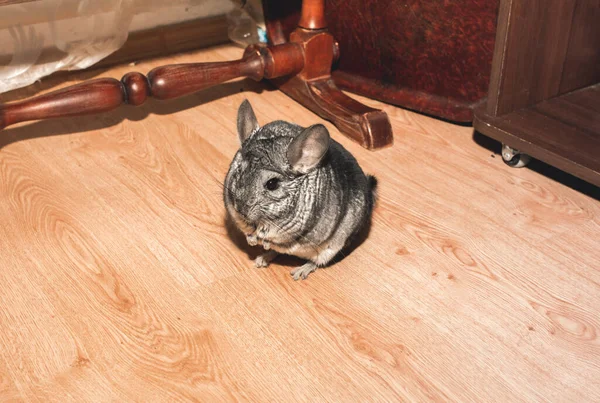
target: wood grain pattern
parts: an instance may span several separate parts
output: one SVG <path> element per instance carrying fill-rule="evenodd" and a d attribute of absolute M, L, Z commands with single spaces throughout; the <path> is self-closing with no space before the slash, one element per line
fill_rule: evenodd
<path fill-rule="evenodd" d="M 490 88 L 491 93 L 498 94 L 498 98 L 489 102 L 488 113 L 495 115 L 505 114 L 558 95 L 565 57 L 567 52 L 574 11 L 577 0 L 560 0 L 540 1 L 506 0 L 509 22 L 499 22 L 507 25 L 504 38 L 498 38 L 493 62 L 498 66 L 491 74 L 501 76 L 498 88 Z"/>
<path fill-rule="evenodd" d="M 20 124 L 0 133 L 0 253 L 0 401 L 112 401 L 600 401 L 600 270 L 600 193 L 592 188 L 586 195 L 532 170 L 506 168 L 498 155 L 474 142 L 471 130 L 366 99 L 360 100 L 389 114 L 396 138 L 395 146 L 372 154 L 339 133 L 332 124 L 325 122 L 334 137 L 355 155 L 366 171 L 379 177 L 380 197 L 369 239 L 335 267 L 317 271 L 306 282 L 293 282 L 288 273 L 295 261 L 280 258 L 268 269 L 255 270 L 250 259 L 257 251 L 244 248 L 224 224 L 221 181 L 238 146 L 235 124 L 236 108 L 245 97 L 251 101 L 261 123 L 284 118 L 305 126 L 322 120 L 280 92 L 249 80 L 233 82 L 166 104 L 150 100 L 137 108 L 122 108 L 102 115 Z M 228 46 L 139 64 L 144 72 L 161 65 L 236 58 L 240 49 Z M 121 77 L 129 68 L 117 66 L 102 74 Z M 80 73 L 60 86 L 79 82 Z"/>
<path fill-rule="evenodd" d="M 600 20 L 600 0 L 578 0 L 574 10 L 572 27 L 570 32 L 568 50 L 565 58 L 559 93 L 562 94 L 600 82 L 600 25 L 596 22 Z"/>

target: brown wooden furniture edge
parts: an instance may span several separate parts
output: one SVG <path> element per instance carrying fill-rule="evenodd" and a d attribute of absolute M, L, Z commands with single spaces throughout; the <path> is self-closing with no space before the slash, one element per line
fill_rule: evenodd
<path fill-rule="evenodd" d="M 508 114 L 497 117 L 489 115 L 486 110 L 487 105 L 484 103 L 475 108 L 473 124 L 475 130 L 502 143 L 507 145 L 546 163 L 600 187 L 600 172 L 581 164 L 577 161 L 567 157 L 561 153 L 552 151 L 545 148 L 542 145 L 527 139 L 527 133 L 521 128 L 510 123 L 509 119 L 512 114 L 526 112 L 535 108 L 536 104 Z M 582 91 L 592 87 L 592 86 L 577 91 Z"/>

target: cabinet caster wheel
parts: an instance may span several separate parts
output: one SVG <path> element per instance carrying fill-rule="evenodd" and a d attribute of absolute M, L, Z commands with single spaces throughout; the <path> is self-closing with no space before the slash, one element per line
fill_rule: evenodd
<path fill-rule="evenodd" d="M 515 168 L 519 168 L 524 167 L 530 162 L 531 158 L 529 155 L 521 153 L 517 150 L 512 148 L 507 145 L 503 144 L 502 149 L 502 156 L 504 163 L 511 167 Z"/>

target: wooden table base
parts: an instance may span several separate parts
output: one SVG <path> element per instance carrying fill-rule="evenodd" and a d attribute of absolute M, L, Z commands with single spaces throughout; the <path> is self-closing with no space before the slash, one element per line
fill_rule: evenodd
<path fill-rule="evenodd" d="M 339 56 L 337 44 L 325 28 L 323 0 L 304 0 L 302 14 L 298 29 L 292 33 L 289 42 L 270 46 L 249 46 L 240 60 L 217 63 L 196 63 L 164 66 L 153 69 L 147 76 L 137 72 L 128 73 L 119 81 L 115 79 L 103 79 L 93 80 L 34 98 L 0 106 L 0 129 L 19 122 L 100 113 L 115 109 L 123 104 L 138 106 L 144 103 L 148 97 L 164 100 L 181 97 L 236 78 L 249 77 L 255 80 L 270 79 L 285 93 L 323 118 L 332 121 L 341 132 L 368 149 L 377 149 L 393 144 L 392 129 L 387 115 L 383 112 L 366 106 L 345 95 L 336 87 L 331 78 L 331 66 Z"/>

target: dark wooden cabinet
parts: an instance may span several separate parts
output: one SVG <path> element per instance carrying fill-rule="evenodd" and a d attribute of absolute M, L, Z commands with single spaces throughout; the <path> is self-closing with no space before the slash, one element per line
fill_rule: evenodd
<path fill-rule="evenodd" d="M 491 77 L 487 101 L 476 109 L 474 125 L 477 131 L 501 142 L 513 150 L 513 154 L 524 153 L 572 174 L 600 187 L 600 0 L 501 0 Z"/>

